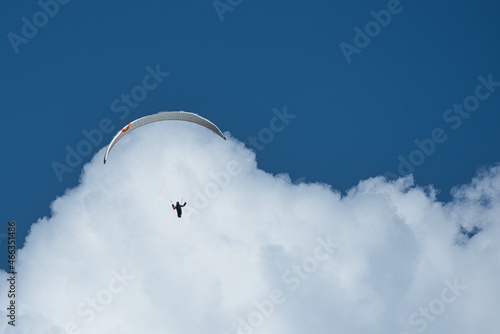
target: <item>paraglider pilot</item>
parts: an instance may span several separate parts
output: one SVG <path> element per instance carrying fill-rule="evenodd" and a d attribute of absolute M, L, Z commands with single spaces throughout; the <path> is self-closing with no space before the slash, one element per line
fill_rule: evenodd
<path fill-rule="evenodd" d="M 173 210 L 176 210 L 177 212 L 178 217 L 181 218 L 182 212 L 182 207 L 186 206 L 187 203 L 185 201 L 183 205 L 182 205 L 177 201 L 175 205 L 175 207 L 173 203 L 172 206 Z"/>

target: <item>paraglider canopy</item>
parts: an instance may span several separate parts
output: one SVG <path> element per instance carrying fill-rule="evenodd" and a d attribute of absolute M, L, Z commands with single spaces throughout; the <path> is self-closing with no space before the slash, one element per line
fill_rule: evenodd
<path fill-rule="evenodd" d="M 202 126 L 210 130 L 215 133 L 221 137 L 225 140 L 226 139 L 220 130 L 215 124 L 204 118 L 196 114 L 188 112 L 180 111 L 176 111 L 174 112 L 162 112 L 137 119 L 127 125 L 118 132 L 109 144 L 104 157 L 104 163 L 106 163 L 109 154 L 114 145 L 124 136 L 135 129 L 144 125 L 160 121 L 184 121 L 194 123 Z"/>

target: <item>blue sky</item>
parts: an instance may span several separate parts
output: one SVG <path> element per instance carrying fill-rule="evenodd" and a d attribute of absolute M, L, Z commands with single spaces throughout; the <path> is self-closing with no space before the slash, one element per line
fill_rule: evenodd
<path fill-rule="evenodd" d="M 390 172 L 398 175 L 399 155 L 407 159 L 417 148 L 415 141 L 431 138 L 433 130 L 441 128 L 446 136 L 413 172 L 418 185 L 432 184 L 442 192 L 437 197 L 446 201 L 453 186 L 469 182 L 479 168 L 499 162 L 500 87 L 479 103 L 478 107 L 454 129 L 455 122 L 443 120 L 446 110 L 475 94 L 480 76 L 500 82 L 499 5 L 497 1 L 400 1 L 321 1 L 313 3 L 298 1 L 253 2 L 232 0 L 232 10 L 219 15 L 211 1 L 148 1 L 139 3 L 130 1 L 89 2 L 74 1 L 58 5 L 58 11 L 23 43 L 13 46 L 11 33 L 21 36 L 26 21 L 43 20 L 37 1 L 4 3 L 0 25 L 3 33 L 1 71 L 2 75 L 0 105 L 4 119 L 2 133 L 2 221 L 16 220 L 18 224 L 18 243 L 22 242 L 31 224 L 41 217 L 50 215 L 50 203 L 67 189 L 76 186 L 84 163 L 109 142 L 119 128 L 136 118 L 163 110 L 184 110 L 199 113 L 244 142 L 270 126 L 274 108 L 296 116 L 261 150 L 256 149 L 259 167 L 271 173 L 286 172 L 293 180 L 320 181 L 344 191 L 366 178 Z M 82 132 L 99 128 L 104 118 L 115 128 L 97 140 L 83 160 L 59 179 L 53 169 L 54 162 L 65 164 L 68 147 L 75 150 L 86 137 Z M 342 42 L 355 45 L 355 27 L 362 29 L 375 18 L 370 12 L 388 9 L 397 8 L 386 26 L 375 32 L 368 45 L 353 54 L 349 63 L 339 47 Z M 112 103 L 123 94 L 139 93 L 148 69 L 168 72 L 126 116 L 113 110 Z"/>

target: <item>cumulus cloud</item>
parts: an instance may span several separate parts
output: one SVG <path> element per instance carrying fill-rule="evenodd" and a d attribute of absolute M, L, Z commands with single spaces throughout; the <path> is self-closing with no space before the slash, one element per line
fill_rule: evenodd
<path fill-rule="evenodd" d="M 32 225 L 24 247 L 18 253 L 17 272 L 17 315 L 15 328 L 7 324 L 5 306 L 0 312 L 2 333 L 288 333 L 498 333 L 500 257 L 499 240 L 500 194 L 500 166 L 485 169 L 469 184 L 453 189 L 453 201 L 446 203 L 437 201 L 433 187 L 417 187 L 410 176 L 393 181 L 378 177 L 362 181 L 344 195 L 324 183 L 293 183 L 286 174 L 273 175 L 258 168 L 254 153 L 230 135 L 226 142 L 207 131 L 199 131 L 195 124 L 151 124 L 126 136 L 113 150 L 106 165 L 102 163 L 103 149 L 83 169 L 80 184 L 52 202 L 52 216 L 42 218 Z M 188 203 L 180 220 L 172 210 L 170 200 L 175 201 L 182 198 Z M 1 297 L 7 296 L 7 288 L 2 286 Z M 8 273 L 1 272 L 1 281 L 5 282 Z"/>

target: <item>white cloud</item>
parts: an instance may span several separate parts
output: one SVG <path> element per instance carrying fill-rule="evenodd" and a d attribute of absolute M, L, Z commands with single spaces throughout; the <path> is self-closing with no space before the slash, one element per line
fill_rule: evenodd
<path fill-rule="evenodd" d="M 53 202 L 52 217 L 41 219 L 33 225 L 24 248 L 18 252 L 17 272 L 18 309 L 15 329 L 7 324 L 5 307 L 1 311 L 0 331 L 8 333 L 286 333 L 432 333 L 498 333 L 500 254 L 499 246 L 500 166 L 484 170 L 470 184 L 455 189 L 454 200 L 446 204 L 436 201 L 433 189 L 414 186 L 411 177 L 389 182 L 380 177 L 362 181 L 345 196 L 323 184 L 292 183 L 287 175 L 272 175 L 256 168 L 255 155 L 232 137 L 225 141 L 194 126 L 177 123 L 173 125 L 155 124 L 138 130 L 123 139 L 113 150 L 106 165 L 102 164 L 103 149 L 84 168 L 80 184 Z M 183 218 L 178 219 L 168 201 L 187 200 Z M 466 231 L 481 230 L 469 240 L 459 232 Z M 1 297 L 7 296 L 7 289 L 2 286 Z M 7 274 L 2 271 L 0 280 L 5 281 Z"/>

